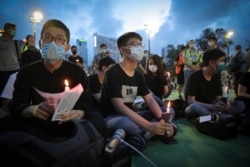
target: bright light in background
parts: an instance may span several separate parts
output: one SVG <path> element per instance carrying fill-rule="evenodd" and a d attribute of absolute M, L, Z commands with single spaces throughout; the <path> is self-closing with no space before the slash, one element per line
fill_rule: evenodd
<path fill-rule="evenodd" d="M 33 16 L 35 20 L 35 22 L 40 22 L 43 17 L 42 13 L 38 11 L 37 11 L 33 13 Z"/>
<path fill-rule="evenodd" d="M 36 29 L 37 23 L 39 23 L 43 17 L 42 13 L 39 11 L 35 11 L 31 17 L 30 15 L 30 20 L 29 20 L 33 25 L 33 27 L 34 39 L 36 45 Z"/>
<path fill-rule="evenodd" d="M 234 33 L 233 31 L 230 31 L 226 33 L 225 38 L 230 39 Z"/>
<path fill-rule="evenodd" d="M 134 1 L 129 7 L 127 4 L 127 0 L 121 0 L 114 2 L 116 3 L 113 8 L 114 12 L 114 17 L 118 19 L 123 21 L 123 29 L 121 29 L 119 33 L 123 33 L 128 31 L 143 30 L 145 29 L 145 27 L 141 26 L 145 24 L 150 26 L 150 36 L 151 38 L 158 32 L 160 27 L 166 20 L 169 15 L 169 13 L 171 5 L 171 0 L 159 0 L 155 3 L 151 3 L 153 2 L 149 0 L 140 0 Z"/>

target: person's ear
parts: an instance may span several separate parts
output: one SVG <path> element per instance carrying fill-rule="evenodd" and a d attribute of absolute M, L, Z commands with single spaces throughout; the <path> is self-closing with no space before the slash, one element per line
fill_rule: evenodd
<path fill-rule="evenodd" d="M 65 53 L 69 51 L 70 47 L 70 44 L 65 44 Z"/>
<path fill-rule="evenodd" d="M 128 49 L 125 47 L 121 47 L 120 50 L 121 54 L 129 54 L 129 49 Z"/>
<path fill-rule="evenodd" d="M 105 72 L 108 67 L 104 66 L 102 66 L 102 71 L 104 71 Z"/>

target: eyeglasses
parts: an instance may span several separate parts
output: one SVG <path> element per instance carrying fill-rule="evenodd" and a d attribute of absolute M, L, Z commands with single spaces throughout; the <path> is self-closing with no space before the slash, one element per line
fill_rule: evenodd
<path fill-rule="evenodd" d="M 55 41 L 56 44 L 59 45 L 64 45 L 66 40 L 65 37 L 61 36 L 52 37 L 54 36 L 47 34 L 45 35 L 43 35 L 42 38 L 42 42 L 47 44 L 48 43 L 52 43 L 50 42 Z"/>
<path fill-rule="evenodd" d="M 144 48 L 145 46 L 145 44 L 141 43 L 140 43 L 133 42 L 129 43 L 125 46 L 130 46 L 128 45 L 136 47 L 140 47 Z"/>

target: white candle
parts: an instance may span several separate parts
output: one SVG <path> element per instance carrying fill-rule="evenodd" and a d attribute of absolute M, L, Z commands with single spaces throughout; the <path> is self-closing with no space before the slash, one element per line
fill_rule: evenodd
<path fill-rule="evenodd" d="M 65 80 L 65 91 L 69 91 L 70 89 L 69 85 L 68 80 Z"/>
<path fill-rule="evenodd" d="M 170 102 L 169 100 L 167 107 L 167 111 L 165 112 L 170 113 Z"/>
<path fill-rule="evenodd" d="M 223 97 L 228 97 L 227 90 L 228 89 L 227 86 L 223 86 Z"/>

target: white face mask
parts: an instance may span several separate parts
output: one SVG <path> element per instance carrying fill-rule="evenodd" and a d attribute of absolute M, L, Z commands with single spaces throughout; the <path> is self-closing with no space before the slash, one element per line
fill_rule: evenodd
<path fill-rule="evenodd" d="M 142 47 L 140 46 L 136 47 L 132 47 L 130 48 L 131 54 L 129 56 L 133 61 L 138 62 L 142 60 L 144 55 L 144 51 Z"/>
<path fill-rule="evenodd" d="M 42 46 L 42 53 L 45 58 L 46 59 L 51 63 L 55 63 L 59 60 L 64 58 L 63 57 L 65 53 L 65 46 L 63 45 L 59 45 L 61 46 L 57 45 L 54 41 L 52 43 L 44 44 Z"/>
<path fill-rule="evenodd" d="M 157 65 L 149 65 L 149 67 L 148 67 L 151 72 L 156 72 L 158 69 Z"/>
<path fill-rule="evenodd" d="M 194 48 L 195 46 L 195 44 L 189 44 L 190 49 L 191 48 Z"/>
<path fill-rule="evenodd" d="M 100 54 L 105 53 L 107 52 L 107 49 L 100 49 L 99 53 L 102 53 Z"/>
<path fill-rule="evenodd" d="M 208 42 L 209 47 L 212 47 L 214 44 L 214 42 Z"/>

